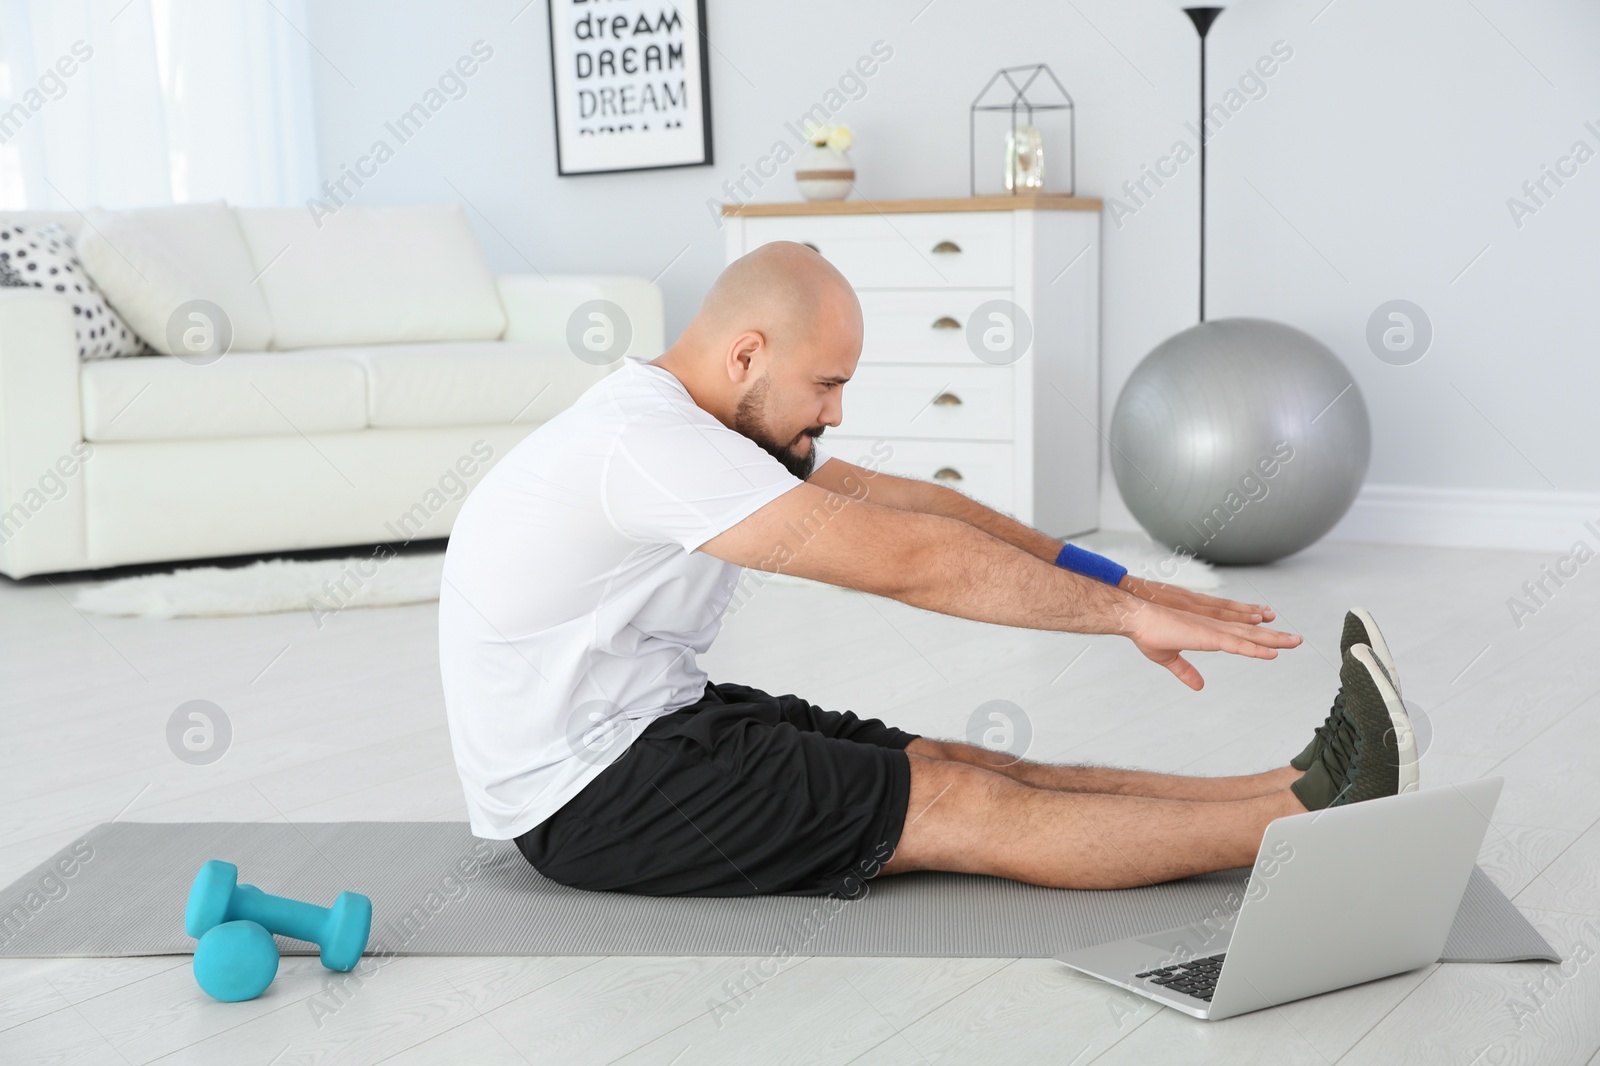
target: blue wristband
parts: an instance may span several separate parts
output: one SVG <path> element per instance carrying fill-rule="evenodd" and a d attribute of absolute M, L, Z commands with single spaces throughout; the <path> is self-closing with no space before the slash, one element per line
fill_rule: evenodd
<path fill-rule="evenodd" d="M 1057 566 L 1103 582 L 1116 587 L 1129 571 L 1110 559 L 1068 543 L 1063 546 L 1055 561 Z"/>

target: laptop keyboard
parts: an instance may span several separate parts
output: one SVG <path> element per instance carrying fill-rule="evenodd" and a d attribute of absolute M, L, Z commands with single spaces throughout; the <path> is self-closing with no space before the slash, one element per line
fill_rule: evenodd
<path fill-rule="evenodd" d="M 1153 983 L 1210 1003 L 1226 953 L 1222 953 L 1136 974 L 1135 978 L 1148 979 Z"/>

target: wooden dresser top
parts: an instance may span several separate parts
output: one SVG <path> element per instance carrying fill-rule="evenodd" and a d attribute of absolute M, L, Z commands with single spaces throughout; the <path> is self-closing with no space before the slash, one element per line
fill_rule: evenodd
<path fill-rule="evenodd" d="M 1020 194 L 967 197 L 878 200 L 805 201 L 769 203 L 722 204 L 722 214 L 726 217 L 799 216 L 1036 210 L 1100 211 L 1103 203 L 1099 198 L 1071 196 L 1063 194 Z"/>

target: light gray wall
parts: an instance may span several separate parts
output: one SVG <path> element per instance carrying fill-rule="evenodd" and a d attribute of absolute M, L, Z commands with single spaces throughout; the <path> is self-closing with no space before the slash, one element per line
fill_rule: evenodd
<path fill-rule="evenodd" d="M 1253 0 L 1228 9 L 1211 32 L 1210 77 L 1215 100 L 1281 40 L 1293 53 L 1212 139 L 1209 314 L 1276 317 L 1318 336 L 1350 364 L 1374 416 L 1375 448 L 1369 481 L 1403 494 L 1418 486 L 1512 507 L 1521 492 L 1588 506 L 1600 490 L 1590 437 L 1600 369 L 1596 356 L 1600 157 L 1585 163 L 1518 225 L 1507 202 L 1581 140 L 1600 154 L 1600 5 L 1582 0 L 1521 4 L 1509 0 Z M 1140 206 L 1121 189 L 1187 134 L 1196 105 L 1196 35 L 1177 5 L 1164 0 L 812 2 L 801 6 L 709 2 L 715 167 L 560 179 L 555 176 L 545 2 L 439 3 L 426 0 L 324 0 L 314 6 L 307 33 L 325 57 L 316 70 L 319 149 L 326 176 L 367 151 L 389 118 L 411 105 L 479 38 L 495 49 L 460 99 L 449 102 L 354 198 L 369 205 L 464 197 L 496 269 L 657 275 L 666 295 L 669 339 L 684 325 L 723 260 L 723 237 L 705 205 L 753 163 L 878 40 L 894 54 L 837 117 L 855 128 L 859 190 L 870 199 L 967 193 L 967 105 L 996 67 L 1047 61 L 1079 102 L 1078 190 L 1137 208 L 1105 215 L 1102 269 L 1103 409 L 1108 413 L 1128 373 L 1152 346 L 1195 320 L 1197 167 L 1191 162 Z M 1371 312 L 1394 297 L 1419 303 L 1436 331 L 1431 351 L 1414 366 L 1389 366 L 1370 353 L 1363 335 Z M 756 200 L 795 199 L 788 167 L 755 195 Z M 1128 523 L 1111 490 L 1107 524 Z"/>

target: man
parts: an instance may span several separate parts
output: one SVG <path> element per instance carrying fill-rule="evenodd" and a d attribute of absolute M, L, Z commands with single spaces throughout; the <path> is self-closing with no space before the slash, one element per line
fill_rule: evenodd
<path fill-rule="evenodd" d="M 825 453 L 819 438 L 842 419 L 842 393 L 861 355 L 862 321 L 854 291 L 826 260 L 800 244 L 770 243 L 728 266 L 681 337 L 657 360 L 626 363 L 505 455 L 465 502 L 448 545 L 440 601 L 441 670 L 453 747 L 475 835 L 512 840 L 541 873 L 571 886 L 662 895 L 857 894 L 865 878 L 921 868 L 986 873 L 1050 886 L 1113 889 L 1252 864 L 1265 825 L 1276 817 L 1414 788 L 1415 764 L 1386 646 L 1365 613 L 1347 617 L 1339 698 L 1310 745 L 1290 764 L 1243 777 L 1208 778 L 1034 763 L 731 683 L 712 684 L 695 661 L 712 643 L 744 567 L 776 569 L 960 617 L 1022 628 L 1121 635 L 1194 690 L 1203 683 L 1184 651 L 1220 651 L 1269 660 L 1301 639 L 1264 626 L 1272 610 L 1141 581 L 944 487 L 867 471 Z"/>

